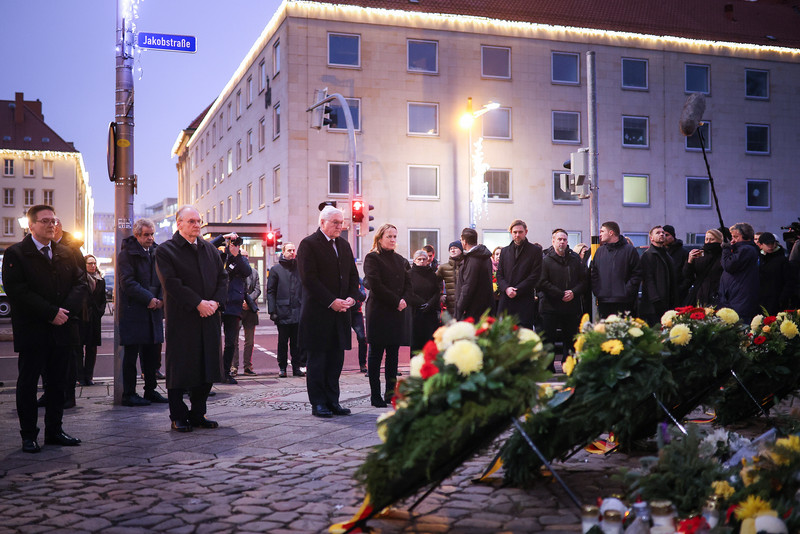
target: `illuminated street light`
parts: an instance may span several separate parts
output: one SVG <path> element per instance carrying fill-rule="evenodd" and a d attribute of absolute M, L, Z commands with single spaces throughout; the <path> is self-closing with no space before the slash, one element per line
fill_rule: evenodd
<path fill-rule="evenodd" d="M 480 169 L 473 170 L 473 158 L 472 127 L 476 119 L 487 113 L 500 107 L 500 104 L 496 102 L 491 102 L 481 107 L 478 111 L 473 111 L 472 102 L 472 98 L 468 97 L 466 112 L 459 119 L 460 126 L 468 131 L 468 157 L 469 211 L 469 228 L 475 228 L 476 224 L 476 206 L 480 204 L 473 196 L 475 191 L 479 191 L 479 187 L 483 186 L 483 176 L 488 166 L 484 165 L 481 157 L 480 160 Z M 483 153 L 480 149 L 481 137 L 478 142 L 476 149 L 480 157 Z M 482 193 L 479 197 L 483 198 Z"/>

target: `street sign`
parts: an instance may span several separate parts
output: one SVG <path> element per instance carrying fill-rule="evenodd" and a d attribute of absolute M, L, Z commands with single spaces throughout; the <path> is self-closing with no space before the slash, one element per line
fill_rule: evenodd
<path fill-rule="evenodd" d="M 140 48 L 170 51 L 196 53 L 196 37 L 192 36 L 161 34 L 156 33 L 138 32 L 137 37 L 137 46 Z"/>

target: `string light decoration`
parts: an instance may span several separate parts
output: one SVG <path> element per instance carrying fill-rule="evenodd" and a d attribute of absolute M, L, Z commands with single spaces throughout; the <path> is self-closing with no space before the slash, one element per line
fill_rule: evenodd
<path fill-rule="evenodd" d="M 80 181 L 89 189 L 89 177 L 85 167 L 83 158 L 81 152 L 72 152 L 12 149 L 0 149 L 0 156 L 4 157 L 9 156 L 13 158 L 32 160 L 39 158 L 46 160 L 74 160 L 78 169 Z"/>
<path fill-rule="evenodd" d="M 471 206 L 473 213 L 473 220 L 480 220 L 484 212 L 488 213 L 488 185 L 484 179 L 484 175 L 489 170 L 490 165 L 484 161 L 484 155 L 482 147 L 483 136 L 479 138 L 473 145 L 474 149 L 472 157 L 473 166 L 472 170 L 470 191 L 472 196 L 471 201 Z"/>

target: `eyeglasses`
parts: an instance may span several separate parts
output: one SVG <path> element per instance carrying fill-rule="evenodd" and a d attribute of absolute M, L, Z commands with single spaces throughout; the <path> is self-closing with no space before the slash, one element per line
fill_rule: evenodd
<path fill-rule="evenodd" d="M 183 221 L 190 225 L 202 225 L 203 221 L 202 219 L 186 219 Z"/>
<path fill-rule="evenodd" d="M 150 237 L 154 236 L 154 233 L 152 232 L 146 233 L 148 232 L 143 232 L 142 231 L 141 236 L 146 237 Z"/>
<path fill-rule="evenodd" d="M 42 218 L 44 219 L 39 219 L 35 222 L 39 222 L 47 226 L 57 224 L 58 220 L 59 219 L 53 218 Z"/>

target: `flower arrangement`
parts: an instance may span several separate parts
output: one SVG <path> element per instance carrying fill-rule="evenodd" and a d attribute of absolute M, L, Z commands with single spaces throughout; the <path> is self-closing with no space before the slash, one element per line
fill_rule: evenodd
<path fill-rule="evenodd" d="M 441 481 L 472 454 L 487 445 L 508 427 L 513 419 L 538 405 L 543 391 L 539 384 L 552 376 L 547 367 L 552 358 L 534 331 L 517 327 L 511 318 L 494 319 L 485 315 L 475 325 L 472 321 L 453 322 L 439 329 L 421 352 L 412 358 L 409 376 L 398 382 L 392 404 L 395 410 L 380 416 L 377 426 L 382 443 L 373 449 L 355 475 L 365 490 L 371 508 L 360 521 L 396 502 L 411 496 L 426 485 Z"/>

